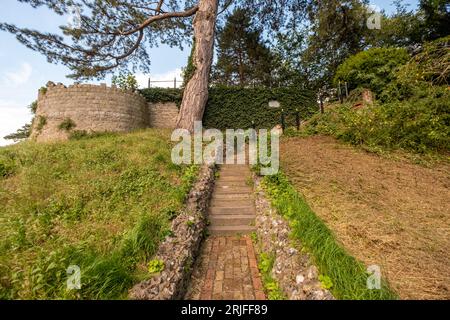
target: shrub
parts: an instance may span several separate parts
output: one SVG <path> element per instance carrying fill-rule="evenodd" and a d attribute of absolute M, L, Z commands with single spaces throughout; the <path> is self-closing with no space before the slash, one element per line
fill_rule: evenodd
<path fill-rule="evenodd" d="M 38 116 L 37 119 L 38 122 L 37 126 L 37 130 L 40 131 L 44 128 L 47 123 L 47 118 L 44 116 Z"/>
<path fill-rule="evenodd" d="M 148 88 L 140 90 L 140 93 L 145 97 L 148 102 L 155 103 L 160 102 L 164 103 L 169 102 L 174 102 L 179 107 L 181 103 L 182 99 L 182 89 L 166 88 Z"/>
<path fill-rule="evenodd" d="M 395 77 L 395 72 L 411 58 L 405 49 L 391 48 L 374 48 L 359 53 L 350 57 L 346 60 L 338 67 L 334 80 L 337 85 L 337 81 L 347 82 L 350 90 L 362 87 L 370 89 L 378 96 Z"/>
<path fill-rule="evenodd" d="M 450 53 L 449 46 L 450 36 L 449 36 L 423 45 L 420 52 L 413 57 L 407 64 L 401 66 L 392 82 L 388 84 L 379 97 L 382 102 L 390 102 L 401 101 L 421 95 L 426 95 L 431 86 L 443 86 L 448 85 L 450 73 Z"/>
<path fill-rule="evenodd" d="M 319 133 L 332 135 L 347 142 L 357 145 L 364 145 L 370 148 L 384 147 L 389 149 L 402 148 L 421 153 L 430 151 L 437 152 L 445 152 L 450 150 L 450 138 L 448 133 L 450 124 L 450 91 L 445 87 L 429 87 L 425 90 L 419 90 L 414 97 L 408 100 L 391 102 L 373 106 L 360 110 L 355 110 L 349 105 L 338 106 L 329 110 L 323 115 L 318 115 L 312 118 L 307 127 L 309 133 Z"/>
<path fill-rule="evenodd" d="M 122 74 L 113 76 L 112 79 L 112 85 L 114 85 L 118 87 L 123 90 L 127 90 L 134 91 L 138 89 L 138 84 L 136 79 L 134 75 L 130 73 L 126 73 L 128 74 Z"/>
<path fill-rule="evenodd" d="M 3 163 L 1 159 L 0 162 L 0 178 L 8 177 L 14 173 L 14 166 L 11 164 L 4 162 Z"/>
<path fill-rule="evenodd" d="M 76 127 L 76 126 L 75 122 L 71 119 L 70 118 L 66 118 L 63 122 L 60 123 L 58 127 L 60 131 L 61 130 L 69 131 Z"/>
<path fill-rule="evenodd" d="M 162 260 L 154 259 L 155 260 L 151 260 L 148 265 L 148 270 L 150 274 L 154 274 L 159 273 L 163 271 L 165 267 L 165 263 Z"/>

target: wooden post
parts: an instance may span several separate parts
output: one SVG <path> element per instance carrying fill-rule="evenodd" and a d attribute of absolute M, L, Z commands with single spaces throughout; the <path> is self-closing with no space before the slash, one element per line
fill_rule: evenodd
<path fill-rule="evenodd" d="M 177 81 L 175 76 L 174 81 L 174 89 L 178 88 L 177 87 Z"/>
<path fill-rule="evenodd" d="M 323 97 L 322 95 L 319 96 L 320 106 L 320 113 L 323 114 L 324 112 Z"/>
<path fill-rule="evenodd" d="M 297 131 L 301 130 L 300 129 L 300 124 L 301 126 L 300 120 L 300 116 L 298 108 L 296 110 L 296 123 Z"/>
<path fill-rule="evenodd" d="M 148 88 L 151 88 L 151 79 L 149 76 L 148 81 Z"/>

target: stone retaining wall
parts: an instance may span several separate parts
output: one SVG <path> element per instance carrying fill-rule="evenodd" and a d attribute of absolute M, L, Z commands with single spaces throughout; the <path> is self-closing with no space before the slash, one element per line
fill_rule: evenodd
<path fill-rule="evenodd" d="M 179 110 L 175 103 L 149 103 L 149 123 L 150 127 L 161 128 L 175 128 L 176 124 L 176 119 L 178 115 Z"/>
<path fill-rule="evenodd" d="M 203 165 L 199 174 L 198 179 L 190 192 L 184 210 L 174 220 L 171 225 L 172 235 L 167 237 L 160 246 L 154 258 L 164 262 L 164 270 L 149 279 L 135 285 L 129 292 L 129 298 L 136 300 L 178 300 L 183 298 L 186 292 L 194 263 L 200 248 L 201 240 L 203 239 L 206 226 L 206 215 L 210 197 L 213 191 L 216 167 L 215 165 Z"/>

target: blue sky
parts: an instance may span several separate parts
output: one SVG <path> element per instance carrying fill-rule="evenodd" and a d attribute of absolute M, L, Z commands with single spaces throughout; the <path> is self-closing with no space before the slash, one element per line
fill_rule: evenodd
<path fill-rule="evenodd" d="M 64 76 L 69 73 L 67 68 L 59 65 L 49 64 L 44 56 L 23 46 L 12 35 L 0 31 L 0 146 L 12 142 L 2 139 L 5 135 L 13 132 L 26 123 L 31 121 L 31 115 L 27 106 L 37 98 L 37 90 L 49 81 L 60 82 L 67 84 L 73 83 Z M 62 17 L 55 14 L 46 9 L 33 9 L 27 4 L 20 3 L 16 0 L 1 0 L 0 9 L 0 21 L 12 23 L 44 31 L 57 31 L 59 25 L 68 23 L 68 17 Z M 172 79 L 176 76 L 180 78 L 181 69 L 186 63 L 190 48 L 185 48 L 183 52 L 177 48 L 163 47 L 151 49 L 150 56 L 152 60 L 151 77 L 155 80 L 165 80 Z M 392 0 L 370 0 L 374 5 L 389 12 L 394 8 L 391 6 Z M 137 77 L 141 86 L 145 85 L 148 75 L 139 74 Z M 410 4 L 414 9 L 417 5 L 418 0 L 406 0 L 405 3 Z M 110 79 L 101 82 L 110 83 Z"/>

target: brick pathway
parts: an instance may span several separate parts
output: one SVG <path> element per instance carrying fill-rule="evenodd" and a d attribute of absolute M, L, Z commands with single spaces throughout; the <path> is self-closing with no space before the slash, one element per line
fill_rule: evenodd
<path fill-rule="evenodd" d="M 251 178 L 251 173 L 248 165 L 222 165 L 220 169 L 220 175 L 215 184 L 215 189 L 210 203 L 209 216 L 210 225 L 209 230 L 211 236 L 205 240 L 201 253 L 195 264 L 191 281 L 186 298 L 193 300 L 264 300 L 265 296 L 256 260 L 253 244 L 249 235 L 255 228 L 255 209 L 253 189 L 249 182 Z"/>
<path fill-rule="evenodd" d="M 186 298 L 192 300 L 265 300 L 262 284 L 257 265 L 253 244 L 249 236 L 216 236 L 208 238 L 204 243 L 201 255 L 198 259 L 193 275 L 191 284 Z"/>

